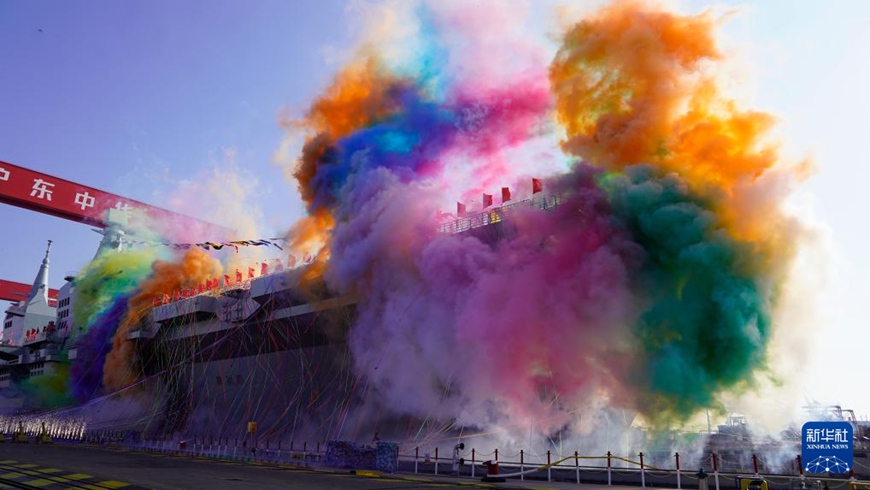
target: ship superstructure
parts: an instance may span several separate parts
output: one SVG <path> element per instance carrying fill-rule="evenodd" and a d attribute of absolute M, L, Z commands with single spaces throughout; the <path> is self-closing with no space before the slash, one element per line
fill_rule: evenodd
<path fill-rule="evenodd" d="M 61 324 L 58 320 L 67 318 L 70 297 L 66 296 L 59 301 L 49 300 L 48 289 L 51 242 L 49 240 L 46 252 L 27 297 L 8 307 L 5 313 L 0 350 L 0 393 L 4 394 L 0 399 L 0 409 L 26 409 L 26 399 L 20 391 L 21 384 L 32 377 L 52 374 L 65 360 L 61 354 L 69 335 L 68 323 Z"/>

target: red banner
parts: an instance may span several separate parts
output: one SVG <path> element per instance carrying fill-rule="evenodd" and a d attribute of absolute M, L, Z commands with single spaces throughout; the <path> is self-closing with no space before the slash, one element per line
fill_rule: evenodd
<path fill-rule="evenodd" d="M 49 175 L 0 161 L 0 202 L 51 215 L 99 227 L 106 227 L 107 212 L 113 208 L 132 216 L 137 210 L 153 221 L 162 221 L 171 220 L 189 225 L 197 232 L 204 233 L 204 239 L 219 239 L 215 234 L 226 233 L 227 229 L 167 210 Z"/>
<path fill-rule="evenodd" d="M 4 280 L 0 279 L 0 300 L 3 300 L 15 302 L 26 299 L 32 286 L 27 284 Z M 50 304 L 57 300 L 58 290 L 56 289 L 49 289 L 48 295 Z"/>

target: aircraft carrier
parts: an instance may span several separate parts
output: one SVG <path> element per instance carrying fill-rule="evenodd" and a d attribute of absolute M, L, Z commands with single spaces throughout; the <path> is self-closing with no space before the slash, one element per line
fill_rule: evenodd
<path fill-rule="evenodd" d="M 281 269 L 274 267 L 264 275 L 222 285 L 185 297 L 160 299 L 126 335 L 135 350 L 136 383 L 116 393 L 95 392 L 89 400 L 67 406 L 49 407 L 37 388 L 73 363 L 84 362 L 78 343 L 84 332 L 71 321 L 76 298 L 77 278 L 68 276 L 54 301 L 49 295 L 50 242 L 27 297 L 9 307 L 4 320 L 4 345 L 0 346 L 0 408 L 9 422 L 25 414 L 70 421 L 75 430 L 110 432 L 136 438 L 188 437 L 246 444 L 251 421 L 258 423 L 257 439 L 287 446 L 294 441 L 367 440 L 374 432 L 398 440 L 409 440 L 411 433 L 451 434 L 450 422 L 389 416 L 387 409 L 367 399 L 365 382 L 354 372 L 346 335 L 355 316 L 356 298 L 333 294 L 321 280 L 307 278 L 310 265 Z M 702 464 L 715 452 L 722 471 L 744 471 L 760 462 L 762 469 L 778 472 L 794 470 L 794 455 L 800 452 L 799 435 L 785 431 L 778 438 L 755 439 L 745 418 L 734 416 L 721 425 L 697 433 L 673 432 L 663 435 L 631 427 L 631 416 L 624 420 L 621 429 L 630 434 L 630 446 L 646 447 L 649 464 L 667 466 L 675 449 L 684 448 L 688 464 Z M 441 224 L 438 232 L 472 234 L 487 242 L 495 242 L 509 231 L 504 222 L 513 210 L 529 206 L 545 209 L 561 204 L 560 196 L 547 196 Z M 856 458 L 868 459 L 863 446 L 864 429 L 850 411 L 835 407 L 816 407 L 814 418 L 850 421 L 858 434 Z M 123 247 L 123 240 L 107 232 L 100 249 Z"/>

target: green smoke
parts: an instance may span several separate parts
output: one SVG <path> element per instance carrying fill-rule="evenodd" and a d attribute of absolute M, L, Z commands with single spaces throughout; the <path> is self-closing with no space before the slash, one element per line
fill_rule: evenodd
<path fill-rule="evenodd" d="M 93 260 L 76 280 L 76 301 L 73 308 L 74 325 L 86 330 L 102 312 L 109 308 L 115 298 L 129 293 L 135 289 L 141 281 L 150 274 L 152 262 L 158 258 L 156 249 L 144 249 L 133 251 L 110 251 L 102 254 Z"/>
<path fill-rule="evenodd" d="M 634 329 L 639 345 L 634 381 L 642 394 L 638 404 L 653 423 L 684 420 L 700 410 L 717 406 L 717 393 L 746 388 L 756 370 L 765 367 L 767 345 L 771 335 L 770 294 L 754 263 L 752 245 L 736 241 L 727 234 L 714 210 L 717 195 L 694 196 L 685 181 L 674 174 L 666 174 L 649 166 L 636 166 L 603 178 L 602 185 L 609 192 L 615 215 L 624 222 L 646 254 L 637 284 L 638 291 L 648 302 Z"/>
<path fill-rule="evenodd" d="M 45 374 L 30 377 L 21 383 L 21 389 L 25 394 L 27 398 L 28 404 L 42 408 L 56 408 L 71 405 L 74 401 L 68 392 L 69 370 L 69 365 L 65 363 L 52 363 L 53 369 Z"/>

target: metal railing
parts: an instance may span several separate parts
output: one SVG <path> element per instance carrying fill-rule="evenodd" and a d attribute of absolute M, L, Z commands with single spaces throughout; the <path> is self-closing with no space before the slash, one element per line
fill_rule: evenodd
<path fill-rule="evenodd" d="M 699 488 L 700 479 L 694 468 L 701 467 L 707 471 L 706 481 L 710 490 L 737 488 L 741 480 L 764 480 L 770 490 L 853 490 L 870 487 L 870 481 L 860 480 L 861 475 L 869 474 L 870 467 L 856 462 L 857 477 L 850 475 L 805 475 L 795 466 L 789 471 L 776 473 L 753 454 L 751 466 L 740 471 L 722 471 L 723 461 L 715 453 L 689 461 L 683 460 L 681 465 L 679 453 L 672 455 L 673 461 L 654 466 L 645 462 L 643 452 L 626 458 L 608 453 L 602 455 L 560 454 L 549 451 L 539 454 L 521 450 L 514 454 L 499 453 L 498 448 L 486 454 L 473 448 L 458 455 L 465 460 L 461 466 L 452 455 L 442 456 L 437 448 L 406 447 L 404 452 L 400 449 L 396 455 L 398 473 L 430 474 L 438 476 L 483 477 L 494 462 L 500 467 L 500 476 L 510 478 L 610 485 L 630 485 L 644 487 Z M 142 451 L 168 453 L 202 458 L 306 467 L 310 468 L 325 467 L 327 443 L 283 443 L 279 440 L 246 441 L 242 439 L 198 437 L 183 439 L 144 440 L 135 442 L 126 440 L 122 431 L 89 431 L 84 437 L 66 441 L 115 446 Z"/>
<path fill-rule="evenodd" d="M 497 223 L 503 220 L 512 213 L 530 208 L 544 210 L 548 210 L 562 204 L 563 200 L 562 193 L 537 196 L 524 200 L 483 211 L 470 216 L 466 216 L 447 222 L 439 224 L 438 229 L 438 233 L 452 234 L 461 233 L 473 229 Z"/>

